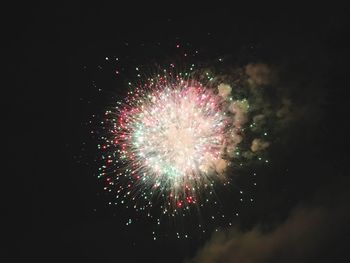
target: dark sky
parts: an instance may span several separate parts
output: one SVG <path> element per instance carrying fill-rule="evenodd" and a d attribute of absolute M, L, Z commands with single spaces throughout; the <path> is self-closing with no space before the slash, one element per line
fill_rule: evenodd
<path fill-rule="evenodd" d="M 175 2 L 162 6 L 128 6 L 116 5 L 110 6 L 78 4 L 54 5 L 30 5 L 8 8 L 6 52 L 10 59 L 6 64 L 12 80 L 3 89 L 3 105 L 10 114 L 6 116 L 5 156 L 9 157 L 3 177 L 10 179 L 11 183 L 3 183 L 6 226 L 4 262 L 20 262 L 31 260 L 35 262 L 125 262 L 128 257 L 131 263 L 140 260 L 152 262 L 180 262 L 197 254 L 204 241 L 179 241 L 170 240 L 159 243 L 151 243 L 142 231 L 128 231 L 113 214 L 96 195 L 100 187 L 94 176 L 93 151 L 84 123 L 90 114 L 103 109 L 105 105 L 96 98 L 93 108 L 89 106 L 87 100 L 94 99 L 94 94 L 88 87 L 95 76 L 89 71 L 84 71 L 84 65 L 99 65 L 101 58 L 115 54 L 130 58 L 130 65 L 171 58 L 175 53 L 172 47 L 179 42 L 200 49 L 211 58 L 224 55 L 242 66 L 251 62 L 260 62 L 282 66 L 285 78 L 296 87 L 289 87 L 300 105 L 310 103 L 312 97 L 322 97 L 315 120 L 305 118 L 289 131 L 284 145 L 271 152 L 276 165 L 259 179 L 258 200 L 256 207 L 242 218 L 238 228 L 241 233 L 253 233 L 253 241 L 234 241 L 242 247 L 241 257 L 251 254 L 261 255 L 248 262 L 346 262 L 350 240 L 347 185 L 349 187 L 348 156 L 349 142 L 347 93 L 348 89 L 349 27 L 348 11 L 344 8 L 298 7 L 285 7 L 284 11 L 271 8 L 229 6 L 184 6 Z M 219 262 L 234 262 L 229 250 L 218 252 L 214 249 L 202 253 L 222 254 Z M 300 258 L 285 260 L 283 255 L 300 246 Z M 258 224 L 275 230 L 265 235 L 254 229 Z M 279 238 L 290 225 L 295 231 L 288 233 L 294 241 Z M 311 222 L 317 221 L 314 231 L 306 231 Z M 261 241 L 269 244 L 262 254 L 260 246 Z M 105 87 L 115 82 L 107 80 L 100 85 Z M 281 174 L 287 166 L 289 175 Z M 222 242 L 229 242 L 231 233 Z M 333 226 L 335 231 L 329 231 L 329 226 Z M 294 235 L 299 230 L 307 232 Z M 321 212 L 313 213 L 317 207 Z M 276 238 L 280 243 L 272 242 Z M 95 213 L 94 208 L 101 212 Z"/>

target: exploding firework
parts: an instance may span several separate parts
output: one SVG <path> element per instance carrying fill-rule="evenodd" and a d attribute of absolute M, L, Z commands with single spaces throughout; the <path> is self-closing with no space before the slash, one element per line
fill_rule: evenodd
<path fill-rule="evenodd" d="M 185 79 L 178 75 L 176 77 L 164 76 L 148 79 L 147 83 L 134 88 L 122 102 L 118 102 L 115 108 L 106 112 L 108 128 L 108 136 L 104 137 L 105 143 L 102 148 L 108 150 L 109 154 L 102 157 L 107 162 L 103 167 L 101 175 L 106 176 L 109 184 L 115 188 L 116 192 L 122 203 L 127 199 L 133 200 L 135 209 L 142 210 L 153 205 L 155 201 L 160 202 L 164 213 L 169 212 L 173 213 L 182 208 L 200 203 L 202 199 L 207 198 L 207 193 L 211 192 L 215 183 L 227 184 L 228 180 L 225 171 L 236 154 L 236 146 L 241 140 L 242 126 L 248 106 L 247 101 L 233 101 L 231 95 L 231 86 L 222 84 L 215 88 L 209 87 L 194 79 Z"/>

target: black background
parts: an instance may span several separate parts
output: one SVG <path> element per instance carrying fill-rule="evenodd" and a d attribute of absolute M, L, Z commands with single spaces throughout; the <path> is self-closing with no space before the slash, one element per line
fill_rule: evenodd
<path fill-rule="evenodd" d="M 79 4 L 42 5 L 29 5 L 9 8 L 9 18 L 5 20 L 7 48 L 3 50 L 9 59 L 5 66 L 10 70 L 10 81 L 3 89 L 3 104 L 7 113 L 3 127 L 6 131 L 4 155 L 10 158 L 6 162 L 3 177 L 11 180 L 2 184 L 4 196 L 5 236 L 5 262 L 31 260 L 47 262 L 77 261 L 94 262 L 121 262 L 141 260 L 160 262 L 180 262 L 186 257 L 193 256 L 199 244 L 194 241 L 153 243 L 148 241 L 143 232 L 129 232 L 111 216 L 111 212 L 97 199 L 96 194 L 101 186 L 91 174 L 93 169 L 86 163 L 93 154 L 88 146 L 81 154 L 81 143 L 89 139 L 83 124 L 91 109 L 86 106 L 86 99 L 95 96 L 86 86 L 90 83 L 89 74 L 84 69 L 84 65 L 99 64 L 98 59 L 111 54 L 127 54 L 142 61 L 172 56 L 173 47 L 177 42 L 188 43 L 215 56 L 226 54 L 242 65 L 258 61 L 269 63 L 287 64 L 289 68 L 295 70 L 289 77 L 295 75 L 307 83 L 314 82 L 313 88 L 320 84 L 326 93 L 320 122 L 307 126 L 305 138 L 280 157 L 275 173 L 292 163 L 291 176 L 281 177 L 266 175 L 259 190 L 260 200 L 250 222 L 268 221 L 272 218 L 283 218 L 289 209 L 306 198 L 318 187 L 337 182 L 338 178 L 347 176 L 348 155 L 347 102 L 348 79 L 349 31 L 348 9 L 343 8 L 287 6 L 283 10 L 272 7 L 235 6 L 206 5 L 191 6 L 171 2 L 163 5 L 124 6 L 116 4 L 111 6 Z M 321 251 L 315 262 L 339 262 L 346 257 L 349 243 L 349 227 L 344 225 L 344 232 L 327 251 Z M 303 127 L 298 127 L 295 136 L 303 136 Z M 93 110 L 101 110 L 104 106 L 96 103 Z M 92 210 L 96 208 L 105 211 L 97 214 Z M 139 47 L 145 42 L 148 49 Z"/>

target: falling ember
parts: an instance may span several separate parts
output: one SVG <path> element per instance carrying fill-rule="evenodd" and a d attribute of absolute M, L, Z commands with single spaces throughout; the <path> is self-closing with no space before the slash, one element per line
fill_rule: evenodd
<path fill-rule="evenodd" d="M 226 100 L 227 94 L 223 97 L 219 92 L 207 87 L 193 79 L 185 80 L 178 76 L 174 78 L 162 77 L 150 79 L 147 84 L 137 87 L 130 92 L 122 104 L 120 101 L 115 109 L 106 113 L 109 133 L 109 137 L 105 139 L 105 146 L 113 151 L 109 154 L 114 157 L 106 159 L 107 172 L 102 173 L 102 175 L 113 176 L 117 179 L 115 186 L 122 200 L 130 196 L 135 200 L 144 200 L 143 205 L 138 202 L 140 209 L 151 205 L 155 199 L 163 199 L 165 210 L 178 209 L 195 204 L 208 192 L 215 182 L 222 182 L 226 180 L 225 170 L 230 162 L 228 158 L 228 149 L 236 148 L 237 141 L 233 139 L 239 135 L 241 131 Z M 127 182 L 122 184 L 123 179 Z"/>

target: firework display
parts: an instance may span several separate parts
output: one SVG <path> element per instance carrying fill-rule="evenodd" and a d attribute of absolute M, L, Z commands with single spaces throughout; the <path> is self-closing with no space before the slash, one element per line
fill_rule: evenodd
<path fill-rule="evenodd" d="M 152 230 L 147 234 L 153 241 L 172 238 L 179 239 L 205 239 L 214 231 L 237 224 L 255 204 L 258 178 L 265 167 L 271 164 L 267 152 L 271 145 L 272 132 L 267 125 L 269 120 L 278 121 L 271 110 L 271 102 L 265 99 L 266 87 L 272 82 L 272 71 L 265 63 L 249 64 L 244 67 L 226 65 L 221 57 L 214 60 L 221 65 L 210 67 L 214 63 L 199 65 L 189 61 L 170 61 L 162 66 L 149 67 L 149 65 L 136 64 L 126 68 L 119 57 L 105 57 L 93 81 L 93 87 L 98 89 L 98 93 L 105 97 L 101 111 L 92 115 L 92 128 L 91 133 L 97 145 L 98 181 L 104 190 L 103 194 L 97 193 L 102 204 L 123 225 L 130 231 L 141 231 L 146 223 Z M 110 78 L 112 72 L 117 81 L 102 91 L 100 83 Z M 284 120 L 283 114 L 288 104 L 273 104 L 281 114 L 280 120 Z M 185 59 L 193 53 L 186 53 Z M 199 55 L 197 51 L 192 56 Z"/>
<path fill-rule="evenodd" d="M 172 213 L 184 207 L 195 205 L 207 196 L 215 183 L 227 183 L 227 177 L 225 171 L 230 164 L 236 153 L 236 145 L 241 141 L 242 125 L 244 121 L 244 116 L 249 106 L 246 100 L 240 101 L 234 101 L 230 95 L 231 87 L 222 83 L 217 89 L 207 87 L 195 79 L 164 75 L 148 79 L 147 83 L 131 90 L 125 100 L 118 103 L 114 109 L 106 112 L 108 128 L 108 136 L 104 137 L 106 143 L 100 147 L 110 149 L 104 157 L 106 163 L 102 170 L 101 176 L 106 175 L 110 184 L 117 189 L 117 197 L 126 202 L 126 198 L 133 200 L 135 208 L 143 210 L 155 201 L 162 203 L 163 211 Z M 109 176 L 115 177 L 112 181 Z"/>
<path fill-rule="evenodd" d="M 5 113 L 5 167 L 3 188 L 7 189 L 4 214 L 6 225 L 3 261 L 25 262 L 31 256 L 35 261 L 122 262 L 210 263 L 215 262 L 342 262 L 348 257 L 350 210 L 350 179 L 348 175 L 347 68 L 349 14 L 339 5 L 339 12 L 328 4 L 326 10 L 301 8 L 287 10 L 242 8 L 236 4 L 182 5 L 177 2 L 153 5 L 149 2 L 129 5 L 115 1 L 112 5 L 93 3 L 61 5 L 14 5 L 5 12 L 12 11 L 4 37 L 8 58 L 4 64 L 10 77 L 9 85 L 4 85 Z"/>

